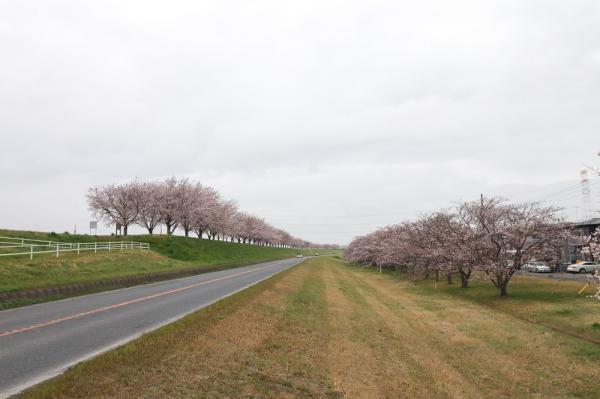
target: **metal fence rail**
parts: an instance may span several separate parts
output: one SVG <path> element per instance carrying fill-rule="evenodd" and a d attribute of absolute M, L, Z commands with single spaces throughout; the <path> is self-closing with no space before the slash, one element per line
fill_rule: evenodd
<path fill-rule="evenodd" d="M 93 251 L 96 253 L 103 250 L 107 251 L 140 250 L 149 250 L 150 246 L 148 243 L 129 241 L 120 241 L 114 242 L 110 241 L 98 242 L 71 243 L 63 242 L 36 240 L 22 238 L 6 237 L 0 237 L 0 257 L 7 256 L 20 256 L 29 255 L 31 260 L 35 254 L 46 254 L 50 253 L 55 254 L 58 258 L 60 253 L 69 252 L 77 252 L 78 255 L 82 251 Z"/>

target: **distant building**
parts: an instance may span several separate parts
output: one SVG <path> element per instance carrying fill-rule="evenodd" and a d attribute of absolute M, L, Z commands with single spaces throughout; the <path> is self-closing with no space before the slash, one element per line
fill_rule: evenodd
<path fill-rule="evenodd" d="M 584 236 L 588 236 L 592 234 L 600 225 L 600 218 L 593 218 L 588 220 L 576 223 L 571 224 L 573 231 L 577 232 Z"/>
<path fill-rule="evenodd" d="M 586 238 L 589 236 L 600 227 L 600 218 L 593 218 L 588 220 L 569 224 L 569 226 L 573 233 L 573 237 L 569 242 L 565 249 L 564 258 L 564 263 L 573 263 L 578 260 L 592 260 L 589 254 L 582 253 L 582 249 Z"/>

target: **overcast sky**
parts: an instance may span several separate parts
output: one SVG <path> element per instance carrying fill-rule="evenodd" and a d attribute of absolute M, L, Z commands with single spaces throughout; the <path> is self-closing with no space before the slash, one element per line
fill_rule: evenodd
<path fill-rule="evenodd" d="M 479 194 L 502 195 L 517 200 L 540 199 L 563 206 L 570 219 L 583 215 L 579 173 L 585 164 L 600 164 L 597 153 L 600 149 L 600 4 L 597 0 L 405 1 L 123 1 L 0 1 L 0 228 L 72 231 L 75 224 L 86 233 L 89 216 L 84 196 L 88 186 L 135 178 L 189 177 L 213 186 L 241 207 L 300 237 L 314 241 L 344 243 L 381 225 L 409 219 L 461 199 L 476 199 Z M 592 200 L 600 207 L 600 183 L 591 179 Z"/>

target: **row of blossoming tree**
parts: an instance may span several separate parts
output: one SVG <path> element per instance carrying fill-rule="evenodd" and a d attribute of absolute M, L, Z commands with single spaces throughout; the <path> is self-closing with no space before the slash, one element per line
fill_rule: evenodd
<path fill-rule="evenodd" d="M 123 235 L 127 235 L 129 226 L 137 225 L 146 229 L 151 235 L 159 225 L 165 225 L 167 234 L 172 235 L 179 228 L 187 238 L 192 232 L 200 238 L 217 239 L 269 246 L 305 248 L 310 247 L 331 247 L 312 243 L 292 236 L 285 231 L 271 226 L 262 219 L 239 211 L 235 203 L 224 199 L 214 188 L 186 179 L 169 178 L 163 181 L 144 181 L 136 180 L 126 183 L 91 187 L 87 194 L 88 206 L 94 216 L 102 219 L 109 225 L 117 225 L 122 226 Z"/>
<path fill-rule="evenodd" d="M 478 201 L 460 203 L 452 209 L 439 211 L 422 217 L 415 221 L 385 227 L 365 236 L 354 239 L 345 252 L 346 259 L 353 262 L 382 267 L 402 268 L 408 272 L 428 276 L 432 274 L 436 279 L 446 275 L 450 284 L 453 272 L 460 276 L 462 287 L 467 287 L 474 271 L 480 271 L 492 282 L 501 296 L 506 296 L 508 285 L 513 275 L 527 262 L 533 260 L 545 261 L 551 264 L 559 262 L 570 232 L 560 220 L 558 209 L 531 202 L 516 204 L 497 198 L 487 198 L 483 197 Z M 600 243 L 600 234 L 595 237 Z"/>

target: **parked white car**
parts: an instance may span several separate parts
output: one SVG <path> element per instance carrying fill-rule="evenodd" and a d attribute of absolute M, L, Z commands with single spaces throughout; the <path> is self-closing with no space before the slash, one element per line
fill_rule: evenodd
<path fill-rule="evenodd" d="M 600 265 L 594 262 L 588 261 L 584 261 L 586 262 L 575 263 L 577 264 L 572 264 L 567 267 L 567 272 L 574 273 L 584 273 L 593 272 L 597 270 L 600 270 Z"/>
<path fill-rule="evenodd" d="M 299 253 L 296 255 L 296 258 L 303 258 L 303 255 Z"/>
<path fill-rule="evenodd" d="M 536 273 L 549 273 L 551 272 L 551 268 L 542 262 L 538 261 L 531 261 L 524 265 L 525 270 Z"/>

